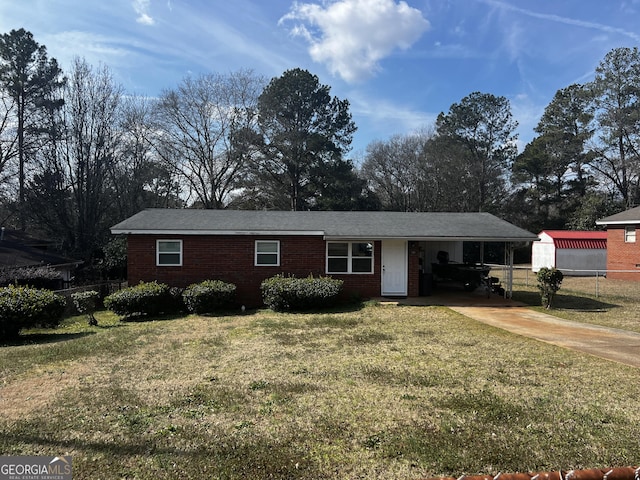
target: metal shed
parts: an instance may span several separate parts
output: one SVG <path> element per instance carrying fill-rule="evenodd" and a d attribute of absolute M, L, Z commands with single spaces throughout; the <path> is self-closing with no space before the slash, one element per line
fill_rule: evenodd
<path fill-rule="evenodd" d="M 545 230 L 539 234 L 540 241 L 532 243 L 532 272 L 538 272 L 542 267 L 559 269 L 567 276 L 587 276 L 594 275 L 598 272 L 605 272 L 607 267 L 607 233 L 600 231 L 579 231 Z"/>

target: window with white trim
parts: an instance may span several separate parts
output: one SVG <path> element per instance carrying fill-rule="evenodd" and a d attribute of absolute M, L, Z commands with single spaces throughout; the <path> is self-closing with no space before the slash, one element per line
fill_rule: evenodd
<path fill-rule="evenodd" d="M 373 273 L 373 242 L 327 242 L 327 258 L 326 269 L 327 273 L 368 274 Z"/>
<path fill-rule="evenodd" d="M 255 243 L 255 266 L 280 266 L 280 241 L 274 240 L 257 240 Z"/>
<path fill-rule="evenodd" d="M 157 240 L 156 245 L 156 262 L 157 266 L 182 266 L 182 240 Z"/>
<path fill-rule="evenodd" d="M 634 227 L 628 226 L 626 227 L 625 228 L 625 243 L 635 243 L 636 241 L 636 228 Z"/>

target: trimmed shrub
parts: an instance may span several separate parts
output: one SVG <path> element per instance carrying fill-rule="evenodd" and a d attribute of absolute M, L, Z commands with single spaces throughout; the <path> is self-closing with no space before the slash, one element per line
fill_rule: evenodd
<path fill-rule="evenodd" d="M 4 268 L 0 269 L 0 286 L 17 285 L 35 288 L 52 290 L 61 288 L 62 282 L 61 272 L 49 266 L 39 266 L 37 267 Z"/>
<path fill-rule="evenodd" d="M 556 293 L 560 288 L 563 278 L 563 273 L 559 270 L 555 268 L 549 268 L 543 267 L 537 272 L 538 288 L 541 293 L 541 299 L 542 305 L 547 309 L 552 308 L 552 303 Z"/>
<path fill-rule="evenodd" d="M 321 277 L 315 278 L 311 276 L 304 278 L 298 278 L 291 276 L 278 275 L 262 281 L 261 288 L 263 302 L 271 309 L 277 311 L 289 311 L 308 310 L 325 308 L 334 305 L 342 289 L 343 281 L 329 277 Z"/>
<path fill-rule="evenodd" d="M 189 312 L 200 314 L 212 313 L 229 308 L 232 304 L 235 298 L 236 286 L 231 283 L 227 283 L 220 280 L 207 280 L 200 283 L 191 285 L 186 288 L 182 294 L 183 301 Z"/>
<path fill-rule="evenodd" d="M 98 292 L 92 290 L 88 291 L 74 293 L 70 296 L 78 313 L 86 315 L 89 325 L 97 325 L 98 323 L 94 315 L 93 315 L 97 307 L 100 296 Z"/>
<path fill-rule="evenodd" d="M 175 296 L 168 285 L 154 282 L 142 282 L 135 286 L 123 289 L 105 297 L 104 302 L 104 307 L 119 315 L 126 317 L 141 315 L 153 316 L 162 313 L 172 313 L 177 310 Z"/>
<path fill-rule="evenodd" d="M 5 338 L 15 338 L 22 329 L 35 327 L 54 328 L 58 326 L 63 316 L 66 306 L 66 299 L 50 290 L 13 286 L 0 288 L 0 337 Z"/>

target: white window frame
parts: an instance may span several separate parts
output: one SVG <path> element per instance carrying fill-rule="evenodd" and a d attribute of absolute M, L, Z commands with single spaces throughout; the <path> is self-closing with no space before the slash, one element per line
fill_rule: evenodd
<path fill-rule="evenodd" d="M 179 239 L 156 239 L 156 266 L 163 267 L 168 267 L 183 266 L 183 241 Z M 178 263 L 161 263 L 160 258 L 160 254 L 178 254 Z M 161 243 L 170 243 L 177 243 L 179 246 L 179 252 L 161 252 Z"/>
<path fill-rule="evenodd" d="M 625 243 L 636 243 L 636 234 L 637 236 L 636 227 L 634 226 L 626 226 L 625 229 L 624 235 L 624 239 Z"/>
<path fill-rule="evenodd" d="M 276 267 L 280 266 L 281 253 L 280 244 L 280 240 L 255 240 L 254 257 L 254 266 L 265 267 Z M 275 252 L 259 252 L 259 244 L 276 244 L 276 263 L 259 263 L 259 255 L 273 255 Z"/>
<path fill-rule="evenodd" d="M 326 241 L 326 259 L 325 270 L 327 274 L 342 274 L 365 275 L 369 275 L 374 273 L 375 266 L 374 256 L 375 258 L 375 243 L 372 241 Z M 329 266 L 329 258 L 347 258 L 347 271 L 345 272 L 330 271 Z M 353 272 L 353 259 L 370 259 L 371 265 L 370 271 L 362 272 Z M 347 244 L 348 246 L 347 256 L 329 256 L 329 244 Z M 353 254 L 353 244 L 371 244 L 371 257 L 355 256 Z"/>

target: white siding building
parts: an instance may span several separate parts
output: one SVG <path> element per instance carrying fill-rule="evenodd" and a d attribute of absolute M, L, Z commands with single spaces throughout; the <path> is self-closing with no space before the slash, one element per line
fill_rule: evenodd
<path fill-rule="evenodd" d="M 542 267 L 550 268 L 554 267 L 562 271 L 564 275 L 573 276 L 584 276 L 593 275 L 597 272 L 605 272 L 607 267 L 607 233 L 600 231 L 569 231 L 547 230 L 539 234 L 540 241 L 532 243 L 532 270 L 537 273 Z"/>

